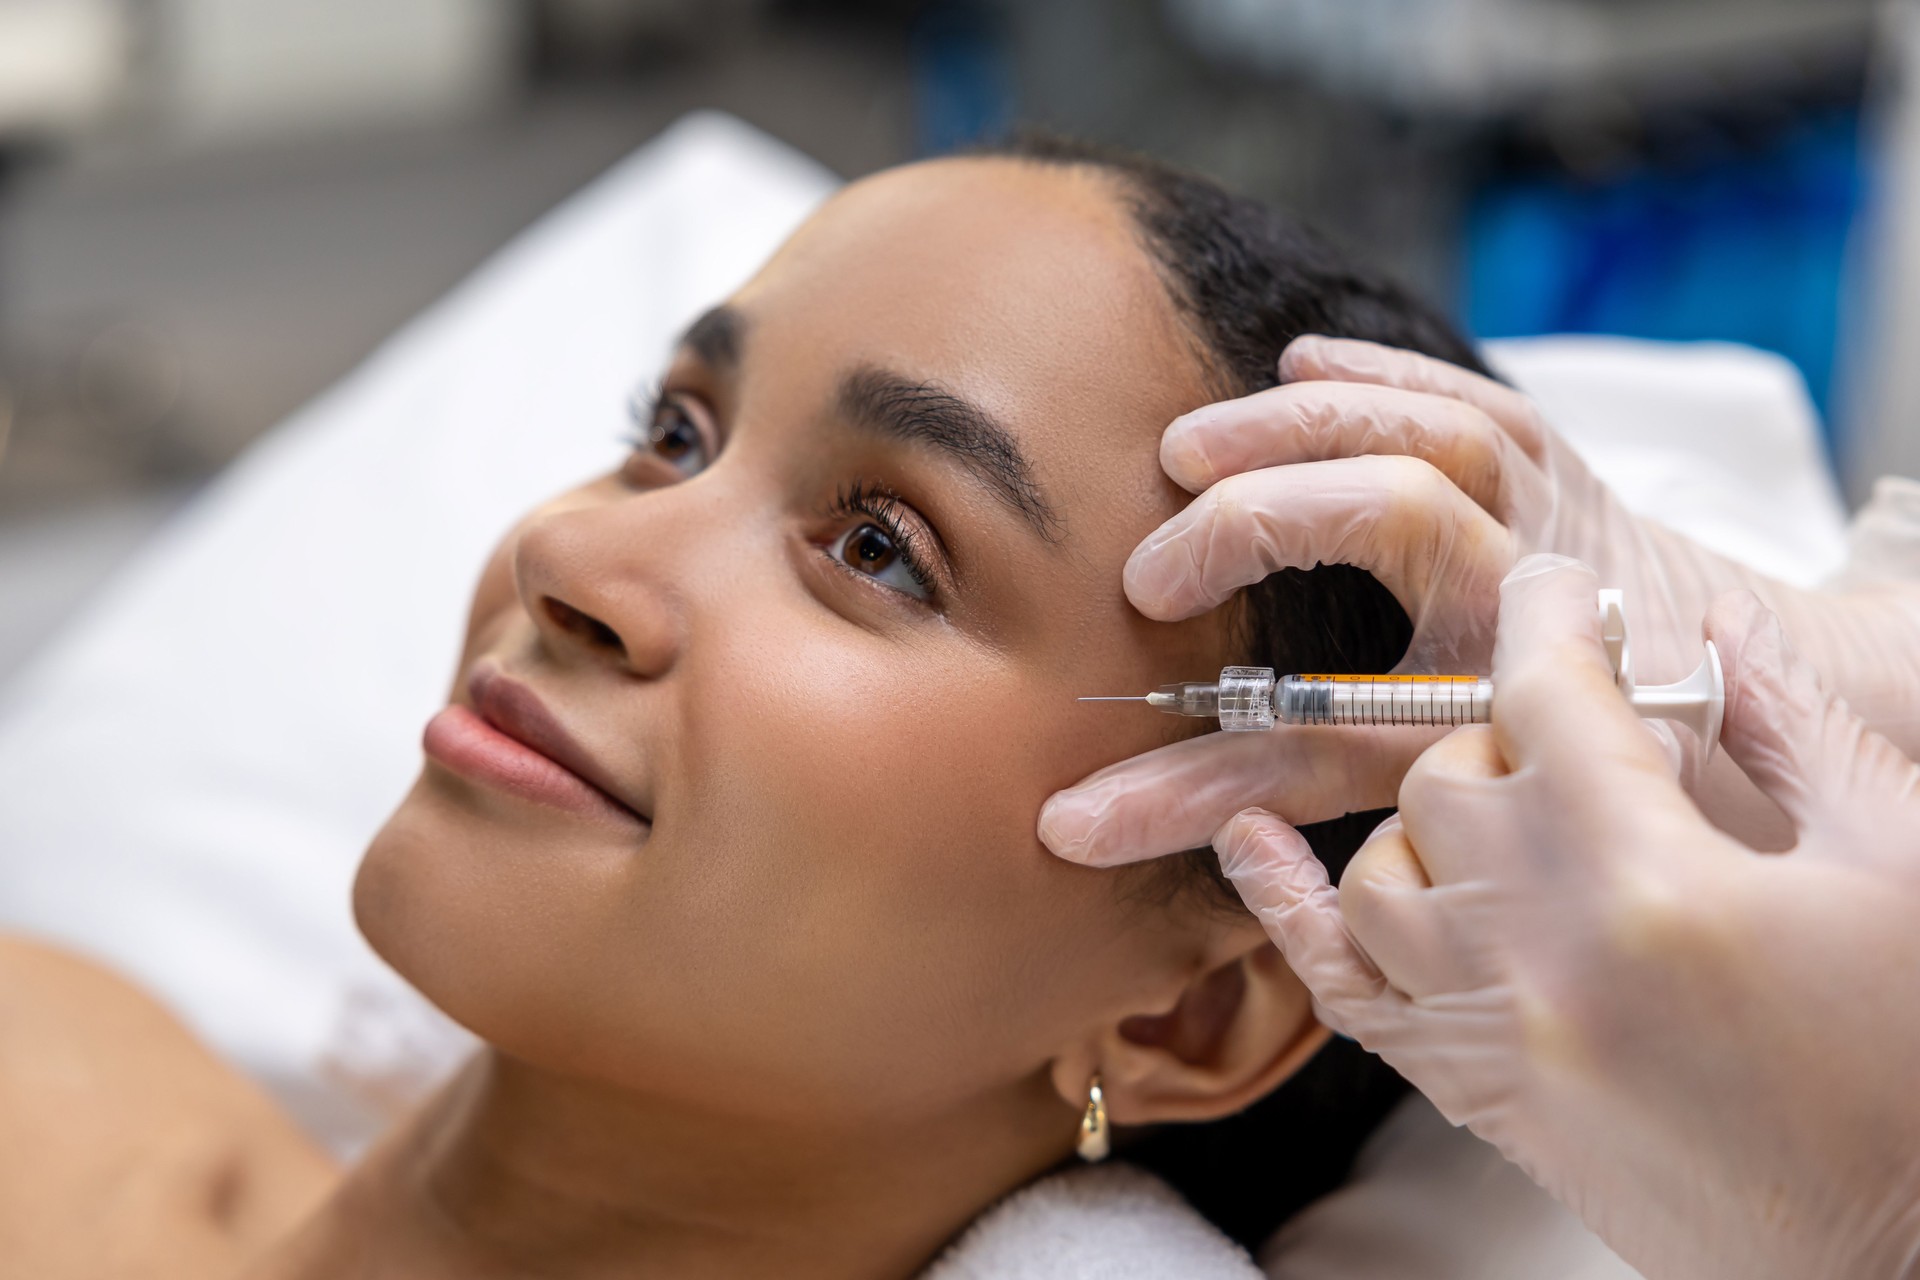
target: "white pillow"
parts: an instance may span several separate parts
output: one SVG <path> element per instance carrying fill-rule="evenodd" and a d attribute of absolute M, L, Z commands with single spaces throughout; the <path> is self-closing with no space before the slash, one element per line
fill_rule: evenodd
<path fill-rule="evenodd" d="M 1487 343 L 1488 362 L 1537 400 L 1548 419 L 1633 511 L 1653 517 L 1709 547 L 1793 583 L 1812 586 L 1839 570 L 1847 557 L 1846 514 L 1823 446 L 1817 413 L 1799 371 L 1781 356 L 1725 343 L 1667 344 L 1620 338 L 1557 336 Z"/>
<path fill-rule="evenodd" d="M 350 1152 L 470 1043 L 376 960 L 352 928 L 347 894 L 359 853 L 417 770 L 417 735 L 450 679 L 469 587 L 489 547 L 518 512 L 617 459 L 628 390 L 656 368 L 677 328 L 740 281 L 835 184 L 823 169 L 735 121 L 706 114 L 684 120 L 537 224 L 326 395 L 265 438 L 141 556 L 0 697 L 0 926 L 40 932 L 105 958 L 156 992 L 222 1053 L 269 1086 L 316 1135 Z M 1685 525 L 1696 492 L 1668 481 L 1712 478 L 1726 490 L 1719 535 L 1793 577 L 1814 576 L 1841 537 L 1831 483 L 1809 471 L 1813 423 L 1803 395 L 1764 357 L 1574 341 L 1498 348 L 1499 357 L 1634 500 Z M 1433 1240 L 1426 1275 L 1449 1273 Z"/>

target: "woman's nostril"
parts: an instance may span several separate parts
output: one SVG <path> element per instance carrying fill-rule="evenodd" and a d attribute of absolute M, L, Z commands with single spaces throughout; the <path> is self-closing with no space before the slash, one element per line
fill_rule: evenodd
<path fill-rule="evenodd" d="M 574 607 L 552 597 L 546 597 L 542 603 L 549 617 L 558 627 L 598 648 L 609 649 L 624 655 L 625 647 L 618 633 L 606 624 Z"/>

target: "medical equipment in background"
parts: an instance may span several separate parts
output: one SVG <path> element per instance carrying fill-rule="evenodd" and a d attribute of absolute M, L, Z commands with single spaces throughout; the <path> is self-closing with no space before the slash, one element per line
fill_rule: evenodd
<path fill-rule="evenodd" d="M 1494 683 L 1486 677 L 1450 675 L 1277 675 L 1270 667 L 1228 666 L 1216 681 L 1169 684 L 1145 695 L 1083 698 L 1079 701 L 1141 701 L 1166 714 L 1216 719 L 1224 732 L 1268 731 L 1278 725 L 1456 726 L 1490 721 Z M 1678 722 L 1695 734 L 1709 757 L 1718 743 L 1724 714 L 1724 676 L 1716 648 L 1709 640 L 1702 663 L 1692 674 L 1675 684 L 1641 687 L 1635 684 L 1622 591 L 1603 588 L 1598 600 L 1602 637 L 1618 686 L 1638 715 Z"/>

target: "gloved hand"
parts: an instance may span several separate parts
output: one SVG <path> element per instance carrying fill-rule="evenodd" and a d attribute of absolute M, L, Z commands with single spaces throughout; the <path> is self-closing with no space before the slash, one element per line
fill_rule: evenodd
<path fill-rule="evenodd" d="M 1525 561 L 1503 587 L 1492 725 L 1461 729 L 1421 757 L 1401 787 L 1401 812 L 1365 844 L 1335 891 L 1295 830 L 1257 810 L 1236 816 L 1215 840 L 1225 870 L 1313 994 L 1321 1018 L 1394 1064 L 1450 1118 L 1499 1147 L 1648 1277 L 1911 1277 L 1920 1268 L 1920 768 L 1851 713 L 1792 652 L 1778 620 L 1746 593 L 1716 603 L 1707 624 L 1728 677 L 1725 750 L 1792 819 L 1798 842 L 1786 855 L 1760 855 L 1708 825 L 1672 778 L 1669 753 L 1617 694 L 1598 638 L 1592 570 L 1549 556 Z"/>
<path fill-rule="evenodd" d="M 1140 543 L 1124 570 L 1128 598 L 1148 617 L 1171 621 L 1208 611 L 1278 568 L 1342 562 L 1369 570 L 1394 594 L 1416 624 L 1414 640 L 1401 670 L 1482 674 L 1491 659 L 1499 582 L 1520 556 L 1541 550 L 1569 555 L 1593 565 L 1605 586 L 1624 588 L 1636 679 L 1644 685 L 1680 680 L 1700 661 L 1699 625 L 1709 602 L 1724 591 L 1745 587 L 1783 615 L 1796 642 L 1879 727 L 1909 749 L 1920 749 L 1920 585 L 1874 583 L 1842 594 L 1801 591 L 1770 580 L 1622 507 L 1518 391 L 1436 359 L 1354 340 L 1302 337 L 1282 355 L 1280 387 L 1190 412 L 1166 428 L 1160 458 L 1169 476 L 1200 497 Z M 1043 811 L 1039 835 L 1056 854 L 1089 865 L 1117 865 L 1204 844 L 1231 814 L 1252 803 L 1278 810 L 1297 823 L 1391 803 L 1391 780 L 1428 740 L 1390 733 L 1366 742 L 1332 742 L 1325 730 L 1307 730 L 1313 748 L 1331 755 L 1304 768 L 1300 731 L 1221 736 L 1190 741 L 1113 766 L 1054 796 Z M 1697 744 L 1689 744 L 1687 777 L 1717 820 L 1752 839 L 1784 838 L 1777 816 L 1725 766 L 1700 777 Z"/>
<path fill-rule="evenodd" d="M 1642 683 L 1662 683 L 1685 676 L 1700 659 L 1699 621 L 1718 592 L 1753 582 L 1759 575 L 1626 510 L 1546 424 L 1531 400 L 1512 388 L 1431 357 L 1354 340 L 1303 337 L 1290 345 L 1279 364 L 1282 385 L 1241 399 L 1204 407 L 1173 422 L 1163 435 L 1160 460 L 1171 478 L 1201 498 L 1145 539 L 1126 566 L 1129 599 L 1149 617 L 1171 619 L 1202 613 L 1279 567 L 1339 562 L 1367 567 L 1393 591 L 1416 624 L 1407 670 L 1485 672 L 1492 649 L 1499 583 L 1518 556 L 1545 549 L 1592 564 L 1606 585 L 1624 588 Z"/>

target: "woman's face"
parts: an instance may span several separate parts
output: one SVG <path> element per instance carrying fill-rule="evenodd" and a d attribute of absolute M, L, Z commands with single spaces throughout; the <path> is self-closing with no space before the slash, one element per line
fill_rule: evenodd
<path fill-rule="evenodd" d="M 1251 927 L 1219 912 L 1130 899 L 1121 880 L 1049 857 L 1034 833 L 1044 797 L 1098 767 L 1167 741 L 1177 721 L 1074 700 L 1205 675 L 1228 657 L 1220 620 L 1150 624 L 1126 604 L 1119 570 L 1135 543 L 1183 502 L 1156 463 L 1161 427 L 1208 398 L 1186 334 L 1110 185 L 1092 171 L 967 159 L 898 169 L 850 187 L 819 212 L 744 289 L 690 331 L 622 468 L 533 512 L 505 537 L 480 582 L 451 707 L 429 726 L 424 774 L 368 852 L 355 893 L 360 924 L 383 955 L 449 1013 L 513 1056 L 700 1106 L 900 1121 L 1045 1074 L 1056 1060 L 1132 1015 L 1166 1012 L 1225 933 Z"/>

